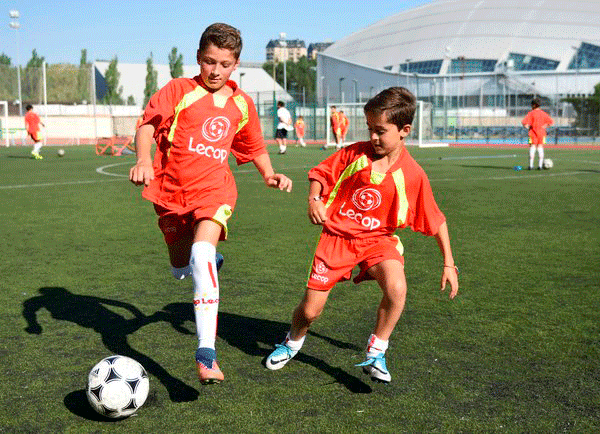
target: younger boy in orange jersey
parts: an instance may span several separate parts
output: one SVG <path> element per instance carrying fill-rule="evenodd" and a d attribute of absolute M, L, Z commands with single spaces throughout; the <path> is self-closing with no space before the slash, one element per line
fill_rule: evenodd
<path fill-rule="evenodd" d="M 24 117 L 25 125 L 27 132 L 33 141 L 34 142 L 33 149 L 31 152 L 32 157 L 36 159 L 43 159 L 40 152 L 42 145 L 42 139 L 43 139 L 41 134 L 40 125 L 45 126 L 41 121 L 39 116 L 33 111 L 32 105 L 26 105 L 26 113 Z"/>
<path fill-rule="evenodd" d="M 330 111 L 330 123 L 335 143 L 336 149 L 341 149 L 341 131 L 340 118 L 336 106 L 331 106 Z M 321 149 L 326 150 L 329 144 L 327 142 Z"/>
<path fill-rule="evenodd" d="M 302 115 L 299 115 L 294 125 L 295 130 L 298 141 L 302 147 L 306 147 L 306 144 L 304 140 L 305 132 L 305 123 Z"/>
<path fill-rule="evenodd" d="M 234 179 L 228 163 L 230 151 L 240 165 L 252 161 L 262 176 L 266 186 L 290 192 L 293 184 L 286 176 L 274 172 L 263 139 L 258 116 L 251 98 L 238 88 L 236 83 L 229 80 L 232 73 L 239 65 L 242 42 L 240 32 L 227 24 L 217 23 L 208 27 L 202 35 L 197 53 L 200 74 L 193 78 L 176 78 L 152 96 L 145 110 L 142 123 L 136 134 L 137 163 L 130 171 L 130 180 L 137 185 L 145 185 L 142 195 L 153 203 L 167 245 L 174 277 L 181 278 L 191 274 L 194 285 L 194 303 L 198 342 L 195 358 L 199 379 L 203 384 L 218 383 L 225 378 L 217 363 L 215 347 L 219 294 L 218 274 L 215 259 L 217 242 L 227 238 L 227 222 L 236 204 L 237 192 Z M 153 163 L 151 156 L 151 147 L 153 139 L 157 144 Z"/>
<path fill-rule="evenodd" d="M 293 313 L 291 328 L 283 342 L 266 359 L 266 368 L 273 370 L 282 368 L 301 348 L 310 325 L 321 315 L 330 291 L 337 282 L 350 279 L 354 267 L 358 265 L 361 270 L 354 279 L 355 283 L 370 279 L 376 280 L 383 291 L 383 297 L 377 310 L 375 327 L 367 342 L 366 361 L 358 365 L 375 381 L 387 383 L 392 380 L 386 366 L 385 354 L 390 336 L 403 311 L 407 291 L 404 269 L 403 245 L 394 233 L 398 228 L 409 227 L 426 235 L 434 236 L 442 253 L 441 291 L 450 283 L 450 299 L 458 294 L 458 277 L 451 249 L 445 217 L 436 204 L 427 176 L 423 170 L 409 154 L 405 146 L 405 139 L 410 132 L 416 106 L 416 99 L 406 88 L 393 87 L 383 91 L 370 100 L 364 109 L 371 141 L 355 143 L 335 153 L 309 172 L 308 217 L 313 224 L 322 225 L 323 229 L 314 257 L 304 297 Z"/>
<path fill-rule="evenodd" d="M 543 169 L 544 151 L 543 147 L 546 140 L 546 128 L 554 123 L 553 119 L 544 111 L 540 107 L 541 104 L 539 98 L 534 98 L 531 103 L 532 108 L 521 122 L 529 131 L 529 164 L 528 169 L 532 170 L 534 166 L 535 152 L 537 147 L 538 155 L 538 170 Z"/>

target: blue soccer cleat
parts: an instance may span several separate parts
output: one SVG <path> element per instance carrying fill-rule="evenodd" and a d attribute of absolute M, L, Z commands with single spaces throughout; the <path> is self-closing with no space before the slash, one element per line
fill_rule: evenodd
<path fill-rule="evenodd" d="M 391 382 L 391 376 L 387 369 L 386 365 L 385 356 L 383 353 L 379 353 L 376 357 L 368 357 L 366 361 L 354 366 L 363 367 L 363 372 L 371 377 L 372 381 L 380 382 L 386 384 Z"/>
<path fill-rule="evenodd" d="M 224 258 L 222 254 L 216 251 L 215 260 L 217 271 L 219 271 L 223 264 L 224 260 Z"/>
<path fill-rule="evenodd" d="M 275 345 L 276 349 L 269 355 L 265 363 L 266 367 L 271 370 L 276 370 L 280 369 L 299 352 L 291 349 L 285 342 L 283 344 L 279 344 Z"/>

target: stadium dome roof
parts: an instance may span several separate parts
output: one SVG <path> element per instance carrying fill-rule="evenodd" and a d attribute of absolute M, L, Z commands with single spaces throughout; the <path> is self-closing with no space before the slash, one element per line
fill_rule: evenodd
<path fill-rule="evenodd" d="M 339 40 L 327 49 L 323 54 L 371 67 L 431 74 L 465 72 L 493 71 L 497 63 L 512 60 L 515 69 L 523 71 L 550 70 L 563 71 L 578 68 L 600 69 L 600 1 L 563 0 L 438 0 L 391 16 L 364 29 Z"/>

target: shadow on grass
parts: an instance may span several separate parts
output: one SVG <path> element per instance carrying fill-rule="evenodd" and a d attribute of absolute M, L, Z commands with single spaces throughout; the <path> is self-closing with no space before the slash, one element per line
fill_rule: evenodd
<path fill-rule="evenodd" d="M 289 324 L 285 323 L 250 317 L 224 312 L 219 312 L 218 336 L 229 344 L 252 356 L 260 356 L 264 359 L 272 350 L 273 345 L 278 337 L 282 340 L 289 329 Z M 353 393 L 370 393 L 372 388 L 359 379 L 339 368 L 333 367 L 322 360 L 300 352 L 293 360 L 308 364 L 324 372 L 332 377 L 334 381 L 343 385 Z M 180 332 L 185 332 L 184 322 L 189 321 L 194 322 L 194 313 L 192 303 L 174 303 L 166 305 L 163 309 L 172 326 Z M 325 340 L 330 344 L 342 349 L 362 350 L 362 348 L 309 331 L 309 335 Z M 267 345 L 270 349 L 265 350 L 259 344 Z"/>
<path fill-rule="evenodd" d="M 113 354 L 120 354 L 134 359 L 141 363 L 149 373 L 156 377 L 167 389 L 170 399 L 174 402 L 184 402 L 196 400 L 199 394 L 197 390 L 174 377 L 158 363 L 148 356 L 132 348 L 127 340 L 128 335 L 146 325 L 167 320 L 164 312 L 158 312 L 150 316 L 145 315 L 131 304 L 109 299 L 75 294 L 64 288 L 56 287 L 44 287 L 39 289 L 40 295 L 30 298 L 23 303 L 23 316 L 27 322 L 26 332 L 32 334 L 41 334 L 43 330 L 37 319 L 37 312 L 41 309 L 46 309 L 54 319 L 72 322 L 82 327 L 91 329 L 100 334 L 103 344 Z M 107 308 L 106 306 L 116 307 L 124 309 L 132 314 L 135 318 L 127 319 Z"/>

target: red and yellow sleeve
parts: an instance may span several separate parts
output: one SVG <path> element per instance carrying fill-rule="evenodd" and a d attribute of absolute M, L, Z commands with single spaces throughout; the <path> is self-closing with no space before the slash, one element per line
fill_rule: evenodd
<path fill-rule="evenodd" d="M 245 95 L 238 95 L 238 107 L 242 113 L 242 121 L 243 125 L 238 126 L 239 130 L 234 137 L 231 148 L 231 152 L 236 159 L 238 165 L 244 164 L 253 160 L 263 154 L 267 153 L 263 138 L 260 121 L 253 101 Z M 243 102 L 240 98 L 243 97 Z"/>

